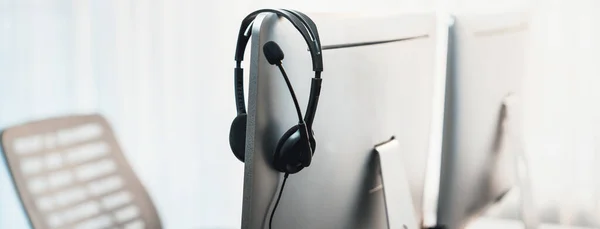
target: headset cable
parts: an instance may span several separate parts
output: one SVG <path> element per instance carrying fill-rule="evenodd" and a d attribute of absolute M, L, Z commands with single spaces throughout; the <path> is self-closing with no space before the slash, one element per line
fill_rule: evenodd
<path fill-rule="evenodd" d="M 274 216 L 275 212 L 277 208 L 283 192 L 285 185 L 286 182 L 289 175 L 289 173 L 285 173 L 283 182 L 278 195 L 276 202 L 272 211 L 271 214 L 269 222 L 269 229 L 272 229 L 272 223 Z"/>

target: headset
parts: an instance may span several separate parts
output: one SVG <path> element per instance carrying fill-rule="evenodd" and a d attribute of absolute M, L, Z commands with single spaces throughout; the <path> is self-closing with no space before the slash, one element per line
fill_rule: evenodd
<path fill-rule="evenodd" d="M 245 104 L 243 78 L 243 69 L 241 65 L 244 55 L 245 49 L 251 35 L 251 27 L 254 20 L 259 13 L 273 13 L 288 20 L 300 33 L 308 45 L 312 61 L 313 70 L 315 74 L 311 82 L 311 86 L 307 108 L 303 117 L 293 88 L 282 65 L 284 54 L 280 47 L 273 41 L 266 42 L 263 48 L 263 52 L 268 62 L 272 65 L 276 65 L 281 72 L 292 97 L 298 117 L 298 123 L 285 132 L 278 142 L 273 153 L 272 166 L 278 171 L 287 175 L 296 173 L 310 165 L 316 148 L 316 142 L 312 127 L 317 108 L 322 83 L 321 74 L 323 67 L 322 50 L 316 25 L 309 17 L 302 13 L 294 10 L 278 9 L 261 9 L 251 13 L 243 19 L 239 30 L 235 55 L 236 66 L 234 72 L 235 99 L 237 114 L 231 125 L 229 139 L 231 150 L 240 161 L 244 162 L 245 156 L 247 114 Z"/>

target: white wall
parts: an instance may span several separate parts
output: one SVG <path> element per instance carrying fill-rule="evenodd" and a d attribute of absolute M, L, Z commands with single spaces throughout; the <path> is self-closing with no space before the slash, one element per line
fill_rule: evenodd
<path fill-rule="evenodd" d="M 570 223 L 574 214 L 583 213 L 598 225 L 600 186 L 598 182 L 598 172 L 600 137 L 598 130 L 600 118 L 600 93 L 597 89 L 600 84 L 600 66 L 596 64 L 600 56 L 600 25 L 600 16 L 596 13 L 600 6 L 600 2 L 596 1 L 578 0 L 574 1 L 551 1 L 539 8 L 533 19 L 534 34 L 531 52 L 535 54 L 527 84 L 530 89 L 528 104 L 529 112 L 526 120 L 528 141 L 528 150 L 531 154 L 534 184 L 538 202 L 543 206 L 560 205 L 559 218 L 562 223 Z"/>

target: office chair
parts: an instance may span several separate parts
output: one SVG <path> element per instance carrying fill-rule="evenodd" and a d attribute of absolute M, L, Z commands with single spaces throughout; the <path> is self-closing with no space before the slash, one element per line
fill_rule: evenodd
<path fill-rule="evenodd" d="M 38 229 L 79 228 L 83 229 L 110 228 L 137 229 L 158 229 L 162 228 L 158 214 L 147 192 L 132 170 L 123 154 L 108 122 L 101 115 L 81 115 L 79 116 L 60 117 L 27 123 L 6 129 L 1 133 L 1 147 L 13 180 L 32 227 Z"/>

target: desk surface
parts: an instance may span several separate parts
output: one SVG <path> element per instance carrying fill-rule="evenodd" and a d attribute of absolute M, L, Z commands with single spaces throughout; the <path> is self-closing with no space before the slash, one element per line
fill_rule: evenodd
<path fill-rule="evenodd" d="M 498 219 L 484 217 L 474 221 L 474 222 L 469 225 L 466 229 L 525 229 L 521 221 L 514 220 Z M 589 227 L 581 227 L 565 225 L 549 224 L 541 224 L 539 229 L 593 229 Z"/>

